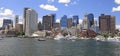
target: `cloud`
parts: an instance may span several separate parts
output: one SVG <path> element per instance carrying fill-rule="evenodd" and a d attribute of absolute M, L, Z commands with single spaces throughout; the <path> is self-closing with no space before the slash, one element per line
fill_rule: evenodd
<path fill-rule="evenodd" d="M 68 4 L 65 4 L 66 7 L 68 7 Z"/>
<path fill-rule="evenodd" d="M 42 18 L 38 18 L 38 22 L 41 22 L 42 24 Z"/>
<path fill-rule="evenodd" d="M 116 25 L 116 29 L 119 29 L 120 31 L 120 25 Z"/>
<path fill-rule="evenodd" d="M 80 19 L 79 20 L 79 24 L 82 24 L 82 21 L 84 20 Z"/>
<path fill-rule="evenodd" d="M 59 3 L 70 3 L 70 0 L 58 0 Z"/>
<path fill-rule="evenodd" d="M 116 5 L 117 4 L 120 4 L 120 0 L 115 0 Z"/>
<path fill-rule="evenodd" d="M 0 13 L 0 16 L 12 16 L 13 15 L 13 11 L 10 9 L 6 9 Z M 2 8 L 1 7 L 1 9 L 2 9 Z"/>
<path fill-rule="evenodd" d="M 50 5 L 46 4 L 47 5 L 42 4 L 41 3 L 40 8 L 51 11 L 58 11 L 58 7 L 57 9 L 54 5 Z"/>
<path fill-rule="evenodd" d="M 112 12 L 119 11 L 120 11 L 120 6 L 116 7 L 114 7 L 112 8 Z"/>
<path fill-rule="evenodd" d="M 56 22 L 59 23 L 60 23 L 60 19 L 56 19 Z"/>

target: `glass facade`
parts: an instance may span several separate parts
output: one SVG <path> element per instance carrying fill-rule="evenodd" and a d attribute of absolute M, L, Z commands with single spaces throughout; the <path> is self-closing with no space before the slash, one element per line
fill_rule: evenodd
<path fill-rule="evenodd" d="M 94 16 L 91 12 L 91 14 L 88 14 L 88 19 L 90 24 L 90 28 L 94 23 Z"/>
<path fill-rule="evenodd" d="M 78 23 L 79 25 L 79 18 L 76 14 L 74 17 L 73 15 L 73 26 L 77 25 Z"/>
<path fill-rule="evenodd" d="M 4 28 L 9 24 L 11 24 L 13 27 L 13 21 L 10 19 L 4 19 L 3 22 L 2 28 Z"/>
<path fill-rule="evenodd" d="M 65 15 L 61 18 L 60 23 L 61 27 L 63 27 L 67 28 L 67 16 Z"/>

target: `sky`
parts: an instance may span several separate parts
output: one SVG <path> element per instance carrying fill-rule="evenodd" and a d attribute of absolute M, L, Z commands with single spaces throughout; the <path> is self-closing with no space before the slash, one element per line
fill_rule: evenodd
<path fill-rule="evenodd" d="M 14 20 L 14 16 L 17 15 L 21 16 L 20 17 L 19 21 L 22 22 L 23 10 L 26 7 L 34 9 L 38 14 L 38 18 L 40 18 L 37 20 L 41 21 L 43 16 L 50 14 L 56 14 L 56 18 L 58 22 L 60 20 L 63 15 L 67 15 L 68 17 L 69 18 L 73 16 L 74 15 L 78 15 L 80 19 L 79 21 L 80 21 L 81 23 L 84 18 L 84 14 L 86 13 L 90 14 L 88 13 L 93 13 L 95 18 L 95 20 L 99 21 L 98 20 L 98 17 L 102 14 L 104 14 L 111 15 L 116 17 L 116 25 L 120 25 L 120 0 L 0 0 L 0 26 L 2 23 L 3 18 L 10 19 Z"/>

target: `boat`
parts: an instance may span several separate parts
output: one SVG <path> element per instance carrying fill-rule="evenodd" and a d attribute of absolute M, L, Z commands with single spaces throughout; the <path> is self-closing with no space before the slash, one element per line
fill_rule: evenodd
<path fill-rule="evenodd" d="M 41 41 L 45 41 L 47 39 L 43 38 L 39 38 L 36 40 Z"/>

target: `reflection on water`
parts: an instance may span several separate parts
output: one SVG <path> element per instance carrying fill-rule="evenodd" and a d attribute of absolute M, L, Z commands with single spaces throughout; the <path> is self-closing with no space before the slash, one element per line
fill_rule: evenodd
<path fill-rule="evenodd" d="M 36 39 L 30 38 L 21 38 L 23 39 L 15 38 L 5 38 L 2 40 L 0 40 L 0 56 L 3 56 L 1 55 L 6 56 L 119 56 L 120 54 L 119 55 L 120 51 L 120 43 L 116 43 L 104 42 L 97 42 L 93 40 L 78 40 L 74 41 L 74 42 L 70 40 L 66 40 L 58 41 L 54 40 L 38 41 Z"/>

